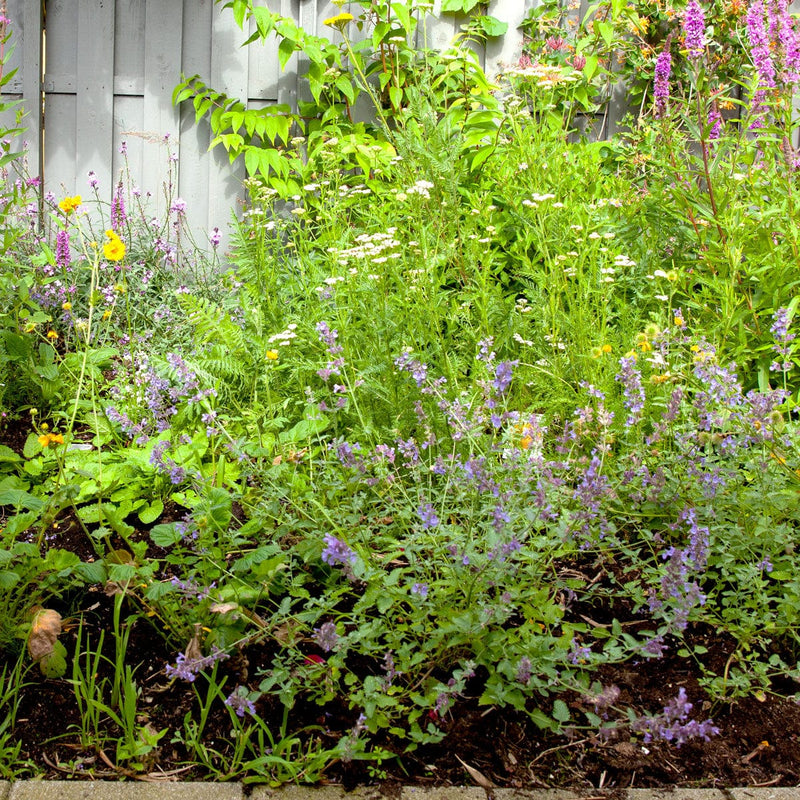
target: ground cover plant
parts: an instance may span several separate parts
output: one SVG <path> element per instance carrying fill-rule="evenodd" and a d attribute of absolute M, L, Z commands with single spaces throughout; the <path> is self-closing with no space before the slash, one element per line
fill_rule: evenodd
<path fill-rule="evenodd" d="M 3 161 L 0 364 L 0 775 L 12 778 L 33 774 L 173 780 L 187 777 L 254 782 L 463 781 L 528 786 L 787 784 L 799 781 L 797 495 L 800 488 L 796 338 L 796 121 L 791 112 L 800 55 L 800 32 L 785 3 L 750 3 L 718 30 L 715 13 L 694 0 L 630 29 L 631 7 L 598 5 L 576 33 L 547 5 L 532 18 L 544 36 L 493 85 L 464 39 L 443 55 L 411 47 L 423 8 L 373 2 L 327 20 L 342 44 L 307 35 L 279 16 L 245 0 L 226 4 L 243 28 L 254 18 L 258 39 L 277 35 L 283 55 L 310 49 L 313 103 L 296 116 L 280 108 L 250 113 L 194 76 L 177 87 L 175 99 L 209 115 L 220 144 L 249 165 L 246 209 L 232 225 L 231 253 L 218 254 L 219 230 L 192 239 L 175 186 L 169 136 L 164 139 L 167 211 L 156 220 L 125 169 L 106 208 L 93 174 L 61 196 L 42 194 L 8 132 Z M 628 75 L 636 111 L 626 131 L 606 141 L 580 132 L 611 76 L 606 50 L 641 47 L 640 32 L 654 30 L 649 76 Z M 373 123 L 352 120 L 356 90 L 375 103 Z M 468 36 L 492 34 L 496 23 L 472 21 Z M 360 46 L 350 30 L 360 26 L 374 35 Z"/>

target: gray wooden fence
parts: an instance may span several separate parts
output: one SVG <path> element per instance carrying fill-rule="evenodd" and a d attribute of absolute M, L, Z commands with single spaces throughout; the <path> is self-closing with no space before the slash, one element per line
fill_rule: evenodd
<path fill-rule="evenodd" d="M 242 193 L 243 168 L 232 168 L 222 147 L 209 153 L 210 130 L 206 124 L 195 126 L 193 109 L 173 107 L 170 96 L 182 75 L 200 74 L 213 88 L 245 100 L 252 106 L 273 101 L 294 105 L 304 64 L 296 54 L 282 72 L 275 42 L 241 47 L 244 37 L 229 11 L 208 0 L 6 0 L 16 45 L 12 66 L 19 68 L 8 92 L 24 101 L 30 173 L 43 176 L 44 187 L 58 196 L 78 194 L 89 196 L 88 172 L 96 173 L 101 199 L 108 202 L 125 162 L 120 151 L 125 141 L 131 183 L 150 193 L 163 210 L 164 184 L 170 175 L 175 194 L 186 201 L 188 221 L 199 243 L 205 243 L 208 231 L 216 226 L 224 230 Z M 491 13 L 509 23 L 509 32 L 501 41 L 488 44 L 482 58 L 489 72 L 496 63 L 512 61 L 520 55 L 522 40 L 518 26 L 535 0 L 493 0 Z M 293 18 L 309 33 L 331 36 L 322 21 L 341 10 L 327 0 L 268 0 L 269 9 Z M 445 47 L 458 31 L 461 20 L 449 15 L 431 20 L 424 38 L 431 47 Z M 170 153 L 177 159 L 167 171 Z"/>

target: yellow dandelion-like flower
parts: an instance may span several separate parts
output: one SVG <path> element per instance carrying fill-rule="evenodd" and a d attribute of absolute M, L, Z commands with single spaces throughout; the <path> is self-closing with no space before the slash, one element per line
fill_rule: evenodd
<path fill-rule="evenodd" d="M 77 195 L 73 197 L 65 197 L 58 205 L 61 211 L 68 215 L 77 209 L 81 204 L 82 199 L 80 195 Z"/>
<path fill-rule="evenodd" d="M 109 261 L 119 261 L 123 259 L 125 255 L 125 245 L 113 231 L 109 230 L 105 232 L 109 240 L 103 247 L 103 256 Z"/>
<path fill-rule="evenodd" d="M 112 314 L 112 310 L 110 309 L 106 309 L 108 310 L 105 310 L 102 316 L 102 320 L 107 320 L 111 318 Z"/>
<path fill-rule="evenodd" d="M 278 360 L 279 356 L 278 352 L 274 350 L 268 350 L 265 355 L 268 360 L 274 361 Z"/>
<path fill-rule="evenodd" d="M 62 304 L 62 310 L 68 311 L 72 309 L 72 303 L 68 301 L 67 301 Z"/>
<path fill-rule="evenodd" d="M 354 16 L 347 12 L 343 12 L 324 20 L 324 25 L 342 30 L 347 23 L 354 20 Z"/>
<path fill-rule="evenodd" d="M 59 334 L 55 331 L 51 329 L 50 331 L 49 329 L 46 335 L 49 340 L 55 340 L 59 338 Z"/>
<path fill-rule="evenodd" d="M 36 437 L 44 450 L 52 444 L 64 444 L 64 439 L 63 435 L 54 433 L 47 433 Z"/>

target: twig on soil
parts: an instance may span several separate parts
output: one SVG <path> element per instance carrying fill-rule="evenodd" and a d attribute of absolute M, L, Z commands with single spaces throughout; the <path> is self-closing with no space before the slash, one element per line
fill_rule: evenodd
<path fill-rule="evenodd" d="M 534 759 L 530 762 L 529 766 L 531 766 L 549 754 L 555 752 L 568 748 L 580 745 L 590 741 L 589 738 L 584 738 L 567 744 L 549 748 L 543 751 Z M 581 800 L 592 800 L 589 798 L 584 798 Z"/>
<path fill-rule="evenodd" d="M 751 787 L 765 787 L 774 785 L 780 782 L 783 776 L 779 775 L 768 781 L 760 782 L 750 784 Z"/>

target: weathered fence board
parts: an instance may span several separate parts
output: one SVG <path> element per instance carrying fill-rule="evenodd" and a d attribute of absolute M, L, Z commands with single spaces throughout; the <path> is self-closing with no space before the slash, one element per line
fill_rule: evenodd
<path fill-rule="evenodd" d="M 201 74 L 211 86 L 256 106 L 275 101 L 293 106 L 309 96 L 299 77 L 308 65 L 302 54 L 293 55 L 284 71 L 280 69 L 275 41 L 241 48 L 244 37 L 229 11 L 208 0 L 6 0 L 17 46 L 13 64 L 20 69 L 9 90 L 26 105 L 30 172 L 44 175 L 46 189 L 57 194 L 90 194 L 88 172 L 95 172 L 100 199 L 110 204 L 114 185 L 127 164 L 131 184 L 152 195 L 152 200 L 163 213 L 166 177 L 171 174 L 175 193 L 186 201 L 188 221 L 199 244 L 206 244 L 208 232 L 216 226 L 224 230 L 242 194 L 243 168 L 232 169 L 221 147 L 209 153 L 210 131 L 205 123 L 195 127 L 192 107 L 173 108 L 171 92 L 183 75 Z M 266 0 L 270 9 L 295 19 L 308 32 L 340 40 L 340 34 L 323 24 L 325 19 L 347 9 L 327 0 Z M 492 12 L 509 23 L 509 35 L 480 54 L 489 70 L 498 61 L 510 62 L 518 55 L 522 40 L 516 27 L 536 0 L 495 0 Z M 442 18 L 430 17 L 418 32 L 417 46 L 444 48 L 451 42 L 463 20 L 448 14 Z M 178 158 L 168 173 L 167 166 L 170 152 Z M 434 12 L 439 12 L 442 0 L 436 0 Z"/>

